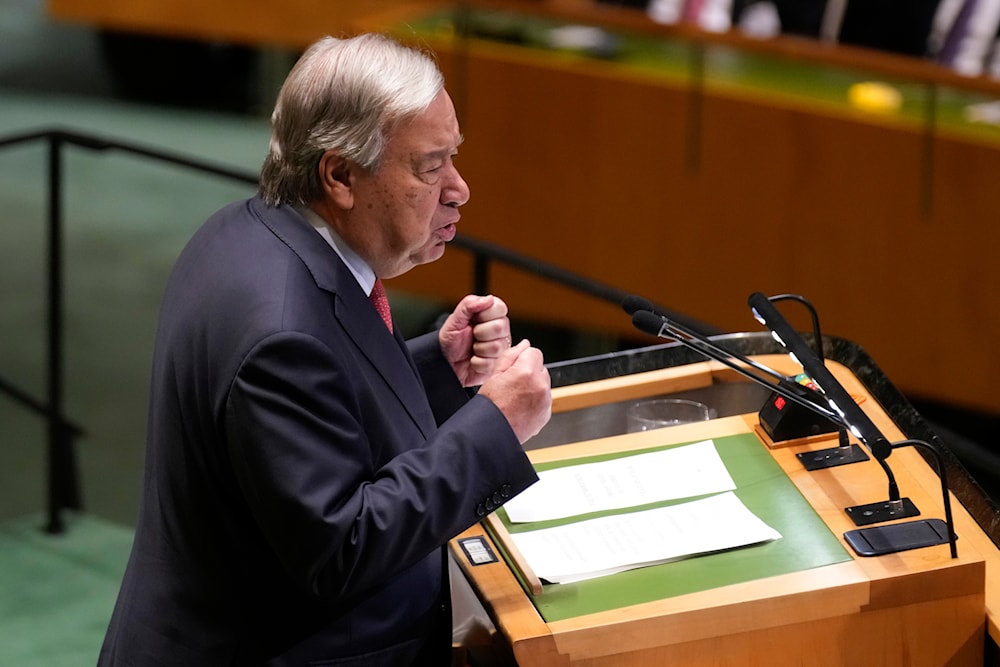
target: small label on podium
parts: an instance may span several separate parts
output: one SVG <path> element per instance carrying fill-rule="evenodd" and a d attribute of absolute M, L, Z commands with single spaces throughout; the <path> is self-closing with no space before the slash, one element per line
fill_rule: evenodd
<path fill-rule="evenodd" d="M 498 558 L 483 537 L 477 536 L 478 537 L 465 538 L 458 541 L 470 564 L 474 566 L 498 562 Z"/>

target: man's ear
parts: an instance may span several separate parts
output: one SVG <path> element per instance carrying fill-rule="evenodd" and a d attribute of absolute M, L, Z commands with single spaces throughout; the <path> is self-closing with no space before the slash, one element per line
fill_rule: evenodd
<path fill-rule="evenodd" d="M 326 196 L 338 207 L 345 210 L 350 210 L 354 204 L 354 198 L 352 170 L 357 169 L 357 165 L 332 150 L 328 150 L 322 156 L 318 167 L 321 186 Z"/>

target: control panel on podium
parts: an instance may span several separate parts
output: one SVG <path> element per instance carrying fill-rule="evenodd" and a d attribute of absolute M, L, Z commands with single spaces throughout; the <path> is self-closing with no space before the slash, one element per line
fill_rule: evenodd
<path fill-rule="evenodd" d="M 541 481 L 451 542 L 452 554 L 495 627 L 495 638 L 518 665 L 620 665 L 983 664 L 985 631 L 993 629 L 987 613 L 987 563 L 997 550 L 962 503 L 948 503 L 951 494 L 938 471 L 949 466 L 910 446 L 874 451 L 847 429 L 819 429 L 782 439 L 767 422 L 777 397 L 727 366 L 672 344 L 551 365 L 554 418 L 526 447 Z M 847 341 L 827 340 L 836 353 L 824 364 L 879 433 L 895 444 L 911 437 L 884 402 L 893 389 L 872 364 L 853 364 L 863 353 Z M 723 343 L 747 353 L 744 360 L 794 377 L 802 368 L 768 338 L 746 333 Z M 680 407 L 707 406 L 697 417 L 654 416 L 671 422 L 644 424 L 634 411 L 654 400 L 664 410 L 663 399 L 680 399 Z"/>

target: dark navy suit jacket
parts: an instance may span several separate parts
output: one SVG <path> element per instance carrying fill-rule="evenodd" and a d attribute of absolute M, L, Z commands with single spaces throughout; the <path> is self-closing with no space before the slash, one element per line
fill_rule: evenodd
<path fill-rule="evenodd" d="M 206 222 L 180 255 L 163 297 L 152 374 L 144 490 L 132 553 L 98 664 L 103 665 L 165 665 L 408 664 L 432 635 L 435 648 L 447 649 L 451 631 L 441 607 L 448 596 L 443 543 L 482 518 L 484 508 L 519 492 L 538 479 L 508 423 L 493 403 L 460 387 L 432 332 L 407 343 L 389 332 L 350 272 L 326 241 L 293 208 L 269 208 L 256 198 L 225 207 Z M 339 663 L 335 659 L 359 654 L 366 658 Z"/>

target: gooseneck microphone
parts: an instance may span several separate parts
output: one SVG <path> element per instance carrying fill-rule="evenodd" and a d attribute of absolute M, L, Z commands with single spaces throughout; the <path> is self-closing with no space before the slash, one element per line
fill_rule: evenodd
<path fill-rule="evenodd" d="M 633 325 L 640 330 L 655 336 L 660 336 L 659 325 L 666 323 L 672 332 L 682 334 L 692 345 L 697 345 L 696 349 L 704 354 L 706 350 L 721 354 L 728 358 L 736 358 L 760 372 L 770 376 L 778 382 L 794 382 L 794 378 L 777 372 L 757 362 L 720 348 L 710 341 L 707 336 L 675 321 L 658 311 L 652 302 L 640 296 L 630 295 L 623 300 L 622 307 L 633 319 Z"/>
<path fill-rule="evenodd" d="M 624 298 L 622 308 L 632 316 L 633 325 L 642 332 L 661 338 L 676 341 L 708 358 L 719 362 L 754 382 L 763 386 L 782 397 L 842 426 L 846 426 L 841 416 L 829 408 L 815 390 L 802 386 L 792 378 L 757 362 L 717 346 L 705 336 L 673 321 L 653 309 L 653 304 L 644 298 L 635 295 Z"/>
<path fill-rule="evenodd" d="M 843 536 L 860 555 L 877 555 L 949 542 L 952 558 L 958 557 L 944 460 L 937 448 L 926 442 L 917 440 L 906 440 L 893 444 L 886 438 L 826 366 L 821 358 L 784 317 L 769 298 L 760 292 L 754 292 L 747 300 L 754 315 L 772 334 L 809 376 L 832 409 L 836 412 L 854 435 L 867 446 L 876 460 L 886 473 L 889 484 L 889 499 L 887 503 L 877 503 L 847 508 L 858 526 L 871 522 L 865 516 L 873 515 L 885 520 L 918 516 L 921 512 L 906 498 L 901 498 L 894 475 L 886 460 L 895 447 L 914 446 L 927 450 L 936 460 L 941 484 L 942 498 L 946 519 L 926 519 L 849 531 Z"/>
<path fill-rule="evenodd" d="M 892 451 L 892 445 L 884 436 L 830 371 L 812 348 L 788 322 L 767 296 L 755 291 L 747 300 L 755 316 L 772 334 L 813 381 L 832 410 L 836 412 L 854 435 L 869 448 L 875 458 L 881 461 L 889 457 Z"/>
<path fill-rule="evenodd" d="M 707 336 L 675 322 L 659 312 L 650 301 L 635 295 L 624 298 L 621 306 L 630 315 L 635 328 L 654 336 L 675 341 L 771 390 L 775 395 L 798 405 L 840 427 L 842 446 L 848 429 L 868 448 L 887 476 L 889 484 L 889 500 L 844 509 L 858 526 L 890 520 L 919 516 L 920 512 L 907 498 L 901 498 L 894 476 L 886 461 L 894 447 L 911 445 L 925 448 L 937 458 L 946 520 L 926 519 L 857 529 L 844 533 L 845 539 L 860 556 L 871 556 L 948 543 L 952 558 L 957 558 L 956 540 L 943 458 L 935 448 L 921 441 L 909 440 L 894 444 L 888 441 L 828 369 L 820 357 L 791 326 L 778 311 L 769 298 L 758 292 L 750 296 L 749 303 L 754 313 L 812 381 L 809 387 L 752 360 L 715 345 Z"/>
<path fill-rule="evenodd" d="M 836 412 L 847 427 L 869 450 L 886 473 L 889 485 L 889 500 L 892 504 L 901 502 L 899 491 L 893 472 L 886 462 L 892 451 L 892 445 L 879 430 L 801 336 L 790 324 L 767 297 L 758 291 L 748 297 L 748 303 L 756 319 L 771 331 L 773 337 L 786 349 L 793 360 L 799 364 L 817 387 L 831 409 Z"/>

